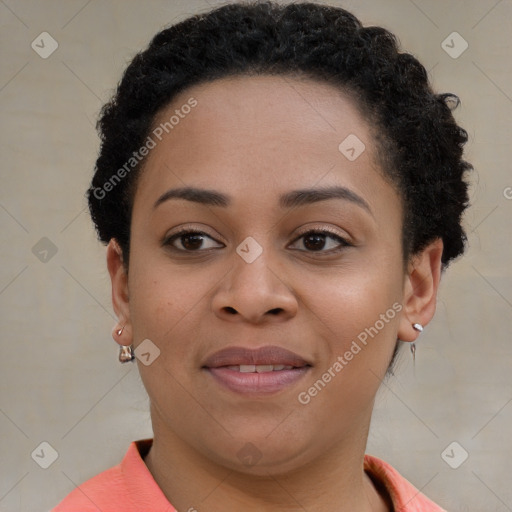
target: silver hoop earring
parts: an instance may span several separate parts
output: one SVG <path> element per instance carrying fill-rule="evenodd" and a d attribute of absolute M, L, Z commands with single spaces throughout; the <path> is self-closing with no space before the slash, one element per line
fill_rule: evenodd
<path fill-rule="evenodd" d="M 134 350 L 132 345 L 124 346 L 125 345 L 121 346 L 120 347 L 119 356 L 119 360 L 121 363 L 125 363 L 133 361 L 135 358 Z"/>
<path fill-rule="evenodd" d="M 410 346 L 410 349 L 412 354 L 413 360 L 414 365 L 415 363 L 415 355 L 416 349 L 415 342 L 413 341 Z M 418 323 L 415 323 L 411 326 L 413 326 L 413 328 L 421 334 L 423 330 L 424 329 L 422 325 Z"/>

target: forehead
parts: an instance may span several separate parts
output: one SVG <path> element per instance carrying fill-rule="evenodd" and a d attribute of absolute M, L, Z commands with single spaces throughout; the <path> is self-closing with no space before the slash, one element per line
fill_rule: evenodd
<path fill-rule="evenodd" d="M 262 75 L 228 77 L 193 86 L 183 91 L 155 117 L 151 135 L 156 144 L 148 155 L 138 188 L 152 196 L 171 186 L 193 185 L 219 189 L 229 189 L 233 195 L 249 190 L 255 193 L 266 194 L 273 190 L 281 192 L 291 188 L 318 185 L 350 184 L 361 192 L 373 181 L 382 181 L 376 161 L 374 144 L 369 125 L 348 95 L 332 85 L 307 78 Z"/>

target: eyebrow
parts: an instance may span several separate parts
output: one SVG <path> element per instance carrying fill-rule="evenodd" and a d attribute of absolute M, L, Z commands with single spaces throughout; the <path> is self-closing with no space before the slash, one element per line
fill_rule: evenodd
<path fill-rule="evenodd" d="M 332 186 L 323 188 L 294 190 L 284 194 L 279 197 L 279 206 L 284 209 L 289 209 L 331 199 L 339 199 L 351 202 L 359 206 L 364 209 L 373 216 L 372 210 L 367 202 L 361 197 L 350 189 L 340 186 Z M 231 197 L 219 191 L 204 189 L 193 187 L 181 187 L 168 190 L 158 198 L 154 205 L 154 209 L 166 201 L 173 199 L 181 199 L 205 205 L 212 206 L 228 207 L 232 202 Z"/>

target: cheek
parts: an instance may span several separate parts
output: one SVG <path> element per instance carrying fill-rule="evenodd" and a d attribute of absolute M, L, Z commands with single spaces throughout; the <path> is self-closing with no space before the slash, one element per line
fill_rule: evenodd
<path fill-rule="evenodd" d="M 313 310 L 320 326 L 324 325 L 330 338 L 335 342 L 337 349 L 342 348 L 348 340 L 356 337 L 381 319 L 381 315 L 386 315 L 385 330 L 396 323 L 397 317 L 393 304 L 401 301 L 401 268 L 398 264 L 390 265 L 369 266 L 363 265 L 345 268 L 338 273 L 334 272 L 327 276 L 315 276 L 314 283 L 304 293 L 307 309 Z M 382 326 L 380 321 L 377 327 L 381 330 Z M 392 308 L 388 315 L 385 313 Z"/>
<path fill-rule="evenodd" d="M 387 264 L 344 272 L 335 279 L 315 280 L 315 296 L 312 291 L 309 297 L 316 297 L 316 301 L 306 306 L 315 313 L 310 321 L 316 324 L 315 330 L 319 337 L 322 356 L 320 365 L 316 372 L 314 389 L 305 390 L 304 401 L 315 401 L 318 413 L 329 409 L 334 414 L 345 414 L 349 410 L 354 414 L 360 414 L 359 408 L 365 403 L 370 404 L 384 376 L 396 342 L 401 305 L 401 259 L 398 264 Z M 333 408 L 334 403 L 340 407 L 334 413 Z"/>
<path fill-rule="evenodd" d="M 146 337 L 151 339 L 160 340 L 182 320 L 184 319 L 208 288 L 208 283 L 194 273 L 190 272 L 184 273 L 182 268 L 178 265 L 173 264 L 158 247 L 144 245 L 144 240 L 138 241 L 134 238 L 132 243 L 133 251 L 130 256 L 129 291 L 130 312 L 134 333 L 134 343 L 137 344 L 138 340 Z"/>
<path fill-rule="evenodd" d="M 130 311 L 133 334 L 133 342 L 135 347 L 145 339 L 150 339 L 160 349 L 159 366 L 164 366 L 182 381 L 190 377 L 190 372 L 195 370 L 204 350 L 203 343 L 210 333 L 208 326 L 215 320 L 211 310 L 212 291 L 223 273 L 206 266 L 201 270 L 191 269 L 186 270 L 178 265 L 171 263 L 169 259 L 161 256 L 153 258 L 135 257 L 131 260 L 130 297 Z M 170 379 L 164 373 L 161 378 Z M 146 368 L 140 368 L 142 373 Z"/>
<path fill-rule="evenodd" d="M 184 315 L 183 302 L 183 296 L 176 287 L 176 281 L 170 282 L 169 277 L 161 274 L 157 280 L 154 268 L 142 269 L 138 270 L 134 268 L 134 277 L 130 282 L 130 312 L 134 335 L 134 344 L 138 342 L 141 337 L 159 340 L 166 330 L 171 329 L 178 319 Z M 144 276 L 141 280 L 140 276 Z"/>

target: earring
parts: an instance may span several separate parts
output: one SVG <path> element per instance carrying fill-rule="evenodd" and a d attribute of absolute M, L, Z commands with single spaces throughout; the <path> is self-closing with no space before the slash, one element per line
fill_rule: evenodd
<path fill-rule="evenodd" d="M 124 346 L 125 345 L 121 346 L 120 345 L 119 357 L 119 361 L 122 363 L 130 362 L 134 360 L 135 358 L 134 350 L 132 345 Z"/>
<path fill-rule="evenodd" d="M 413 359 L 413 363 L 415 363 L 415 355 L 416 349 L 415 342 L 413 341 L 410 346 L 410 348 L 412 355 Z M 415 323 L 411 326 L 413 326 L 413 328 L 421 334 L 422 330 L 423 332 L 423 327 L 422 325 L 418 323 Z"/>
<path fill-rule="evenodd" d="M 118 359 L 122 363 L 133 361 L 135 358 L 134 350 L 132 345 L 121 345 L 120 347 Z M 122 334 L 124 329 L 124 325 L 118 329 L 116 329 L 112 332 L 119 338 Z"/>
<path fill-rule="evenodd" d="M 120 337 L 122 335 L 124 328 L 124 326 L 120 326 L 122 327 L 115 328 L 112 332 L 112 336 L 114 337 L 115 336 Z"/>

